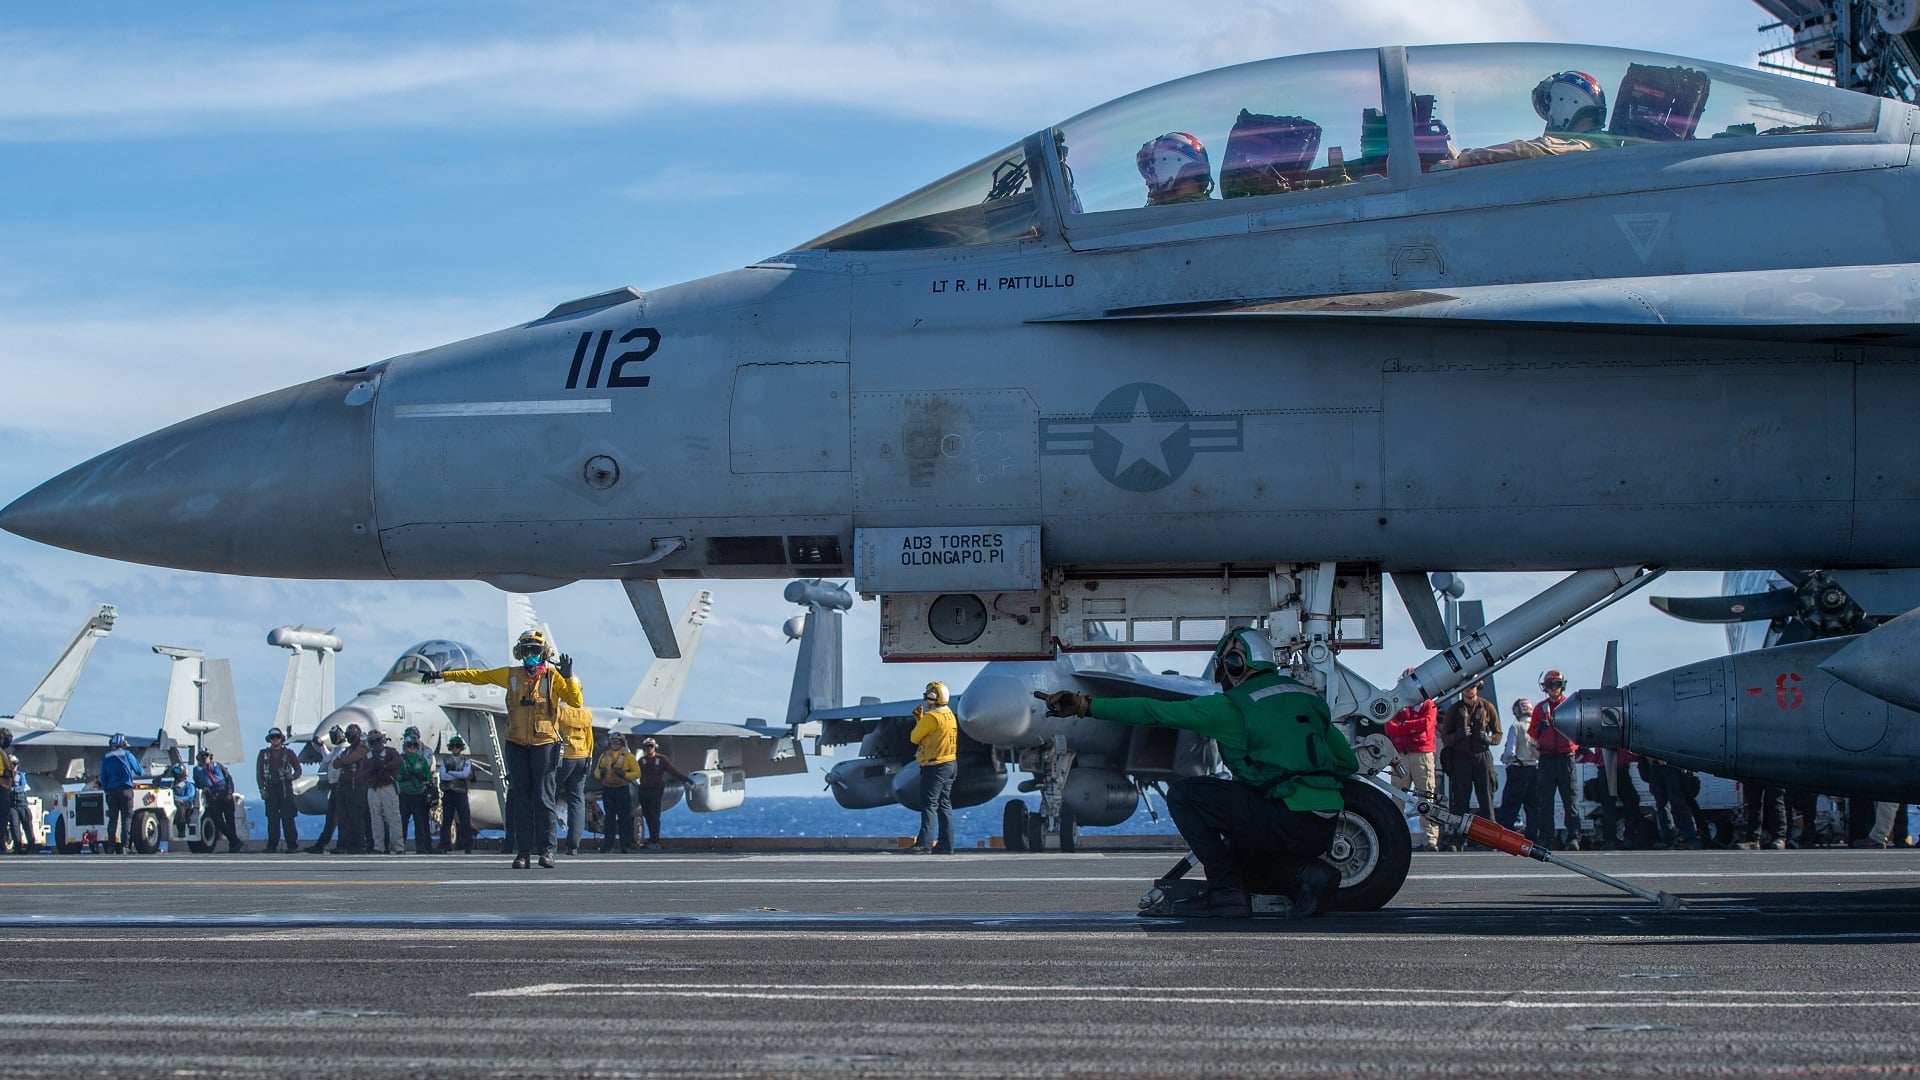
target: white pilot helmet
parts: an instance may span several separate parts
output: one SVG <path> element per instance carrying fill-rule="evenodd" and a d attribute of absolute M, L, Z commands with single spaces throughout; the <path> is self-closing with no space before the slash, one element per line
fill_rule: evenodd
<path fill-rule="evenodd" d="M 1606 101 L 1604 91 L 1595 77 L 1584 72 L 1570 70 L 1557 73 L 1541 81 L 1533 90 L 1532 101 L 1535 111 L 1546 123 L 1546 131 L 1569 131 L 1583 117 L 1591 118 L 1595 128 L 1604 126 L 1606 121 Z"/>
<path fill-rule="evenodd" d="M 1211 190 L 1211 170 L 1207 152 L 1200 140 L 1188 133 L 1175 130 L 1144 143 L 1136 155 L 1137 167 L 1149 190 L 1155 193 L 1165 193 L 1184 181 L 1205 181 L 1206 189 Z"/>

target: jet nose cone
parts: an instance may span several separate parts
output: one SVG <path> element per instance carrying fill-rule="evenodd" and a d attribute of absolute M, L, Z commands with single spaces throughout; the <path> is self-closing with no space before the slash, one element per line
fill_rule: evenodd
<path fill-rule="evenodd" d="M 959 727 L 973 739 L 994 746 L 1018 746 L 1028 741 L 1034 720 L 1033 709 L 1041 704 L 1032 697 L 1032 691 L 1025 681 L 983 674 L 971 682 L 962 695 L 956 715 Z"/>
<path fill-rule="evenodd" d="M 1553 711 L 1553 726 L 1564 735 L 1583 746 L 1606 750 L 1627 748 L 1628 719 L 1624 692 L 1617 688 L 1582 690 L 1571 695 Z"/>
<path fill-rule="evenodd" d="M 129 562 L 226 573 L 307 578 L 390 577 L 381 555 L 372 504 L 374 397 L 377 379 L 363 374 L 324 378 L 213 411 L 127 443 L 51 479 L 0 510 L 0 527 L 37 542 Z"/>

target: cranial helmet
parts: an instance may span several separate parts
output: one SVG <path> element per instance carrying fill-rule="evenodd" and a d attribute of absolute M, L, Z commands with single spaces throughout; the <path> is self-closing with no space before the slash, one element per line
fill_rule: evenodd
<path fill-rule="evenodd" d="M 125 749 L 128 745 L 128 741 L 124 734 L 116 733 L 109 737 L 108 746 L 113 749 Z"/>
<path fill-rule="evenodd" d="M 361 739 L 363 735 L 363 729 L 356 723 L 348 725 L 345 733 L 347 740 L 351 743 L 358 743 Z"/>
<path fill-rule="evenodd" d="M 1258 674 L 1271 674 L 1279 669 L 1270 641 L 1253 628 L 1241 628 L 1230 631 L 1220 639 L 1213 656 L 1214 680 L 1224 688 L 1230 689 Z"/>
<path fill-rule="evenodd" d="M 1549 684 L 1557 683 L 1564 688 L 1567 682 L 1565 676 L 1556 669 L 1550 669 L 1543 673 L 1540 679 L 1540 685 L 1543 690 L 1547 689 Z"/>
<path fill-rule="evenodd" d="M 943 682 L 933 681 L 926 684 L 923 695 L 923 699 L 937 706 L 945 706 L 949 704 L 949 689 Z"/>
<path fill-rule="evenodd" d="M 1137 167 L 1150 192 L 1157 194 L 1167 193 L 1183 182 L 1204 182 L 1204 189 L 1210 193 L 1212 185 L 1210 164 L 1207 152 L 1200 140 L 1188 133 L 1175 131 L 1166 134 L 1144 143 L 1136 155 Z"/>
<path fill-rule="evenodd" d="M 410 725 L 403 730 L 403 739 L 408 740 L 419 740 L 421 736 L 420 728 Z"/>
<path fill-rule="evenodd" d="M 538 630 L 527 630 L 520 635 L 512 651 L 513 659 L 522 661 L 531 656 L 545 660 L 552 652 L 551 646 L 544 634 Z"/>
<path fill-rule="evenodd" d="M 285 733 L 279 727 L 274 727 L 269 729 L 265 737 L 267 741 L 271 742 L 276 739 L 285 739 Z"/>
<path fill-rule="evenodd" d="M 464 749 L 466 745 L 462 737 L 455 735 L 448 741 L 447 746 L 453 750 L 460 750 Z"/>
<path fill-rule="evenodd" d="M 329 729 L 328 735 L 331 740 L 337 742 L 344 737 L 344 731 L 340 725 L 336 724 Z"/>
<path fill-rule="evenodd" d="M 184 765 L 178 764 L 174 764 L 169 771 L 171 776 L 178 778 L 184 778 L 186 774 L 186 769 Z"/>
<path fill-rule="evenodd" d="M 378 728 L 374 728 L 367 736 L 370 741 L 377 742 L 384 742 L 387 738 L 387 733 Z"/>
<path fill-rule="evenodd" d="M 1573 130 L 1577 122 L 1587 118 L 1595 128 L 1604 126 L 1606 119 L 1606 101 L 1604 91 L 1593 75 L 1577 71 L 1562 71 L 1541 81 L 1533 90 L 1532 101 L 1535 111 L 1546 123 L 1546 131 L 1553 132 Z"/>

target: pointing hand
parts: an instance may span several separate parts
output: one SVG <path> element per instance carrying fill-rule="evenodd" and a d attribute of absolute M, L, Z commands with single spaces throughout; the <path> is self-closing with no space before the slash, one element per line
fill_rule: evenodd
<path fill-rule="evenodd" d="M 1079 717 L 1090 716 L 1090 698 L 1084 694 L 1066 690 L 1049 693 L 1035 690 L 1032 695 L 1037 699 L 1044 701 L 1047 707 L 1047 715 L 1055 717 Z"/>

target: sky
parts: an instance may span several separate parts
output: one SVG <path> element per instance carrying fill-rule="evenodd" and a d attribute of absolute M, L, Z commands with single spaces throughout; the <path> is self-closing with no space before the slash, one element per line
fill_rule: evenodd
<path fill-rule="evenodd" d="M 9 393 L 0 417 L 0 505 L 77 462 L 164 425 L 271 389 L 528 320 L 560 301 L 626 285 L 651 288 L 736 268 L 828 230 L 1031 132 L 1136 89 L 1217 66 L 1329 49 L 1478 41 L 1557 41 L 1636 47 L 1753 67 L 1765 15 L 1748 0 L 1351 0 L 1335 5 L 1281 0 L 1184 8 L 1111 0 L 922 2 L 449 3 L 9 5 L 0 19 L 0 370 Z M 65 719 L 74 730 L 146 732 L 158 727 L 168 671 L 152 644 L 192 646 L 232 660 L 245 745 L 256 748 L 273 715 L 287 656 L 264 639 L 283 623 L 329 628 L 341 635 L 340 700 L 375 681 L 410 642 L 453 636 L 505 662 L 503 595 L 480 583 L 293 582 L 160 570 L 58 551 L 0 532 L 0 713 L 16 708 L 96 601 L 119 605 L 120 623 L 97 650 Z M 714 583 L 716 607 L 680 711 L 683 719 L 781 718 L 795 654 L 781 633 L 784 581 Z M 1591 685 L 1607 638 L 1620 638 L 1622 675 L 1631 679 L 1725 650 L 1721 632 L 1665 620 L 1635 596 L 1551 644 L 1501 685 L 1509 700 L 1552 665 Z M 652 657 L 617 583 L 584 582 L 535 597 L 540 612 L 578 663 L 590 704 L 622 704 Z M 858 603 L 847 619 L 847 694 L 905 699 L 935 676 L 963 687 L 973 666 L 880 664 L 877 604 Z M 1386 648 L 1346 654 L 1348 664 L 1383 685 L 1424 654 L 1389 589 Z M 1467 592 L 1496 616 L 1553 580 L 1541 575 L 1472 575 Z M 1675 574 L 1649 592 L 1714 593 L 1717 574 Z M 753 793 L 817 793 L 817 775 L 754 785 Z M 1201 655 L 1149 656 L 1154 667 L 1197 672 Z M 677 612 L 697 585 L 666 582 L 667 603 Z"/>

